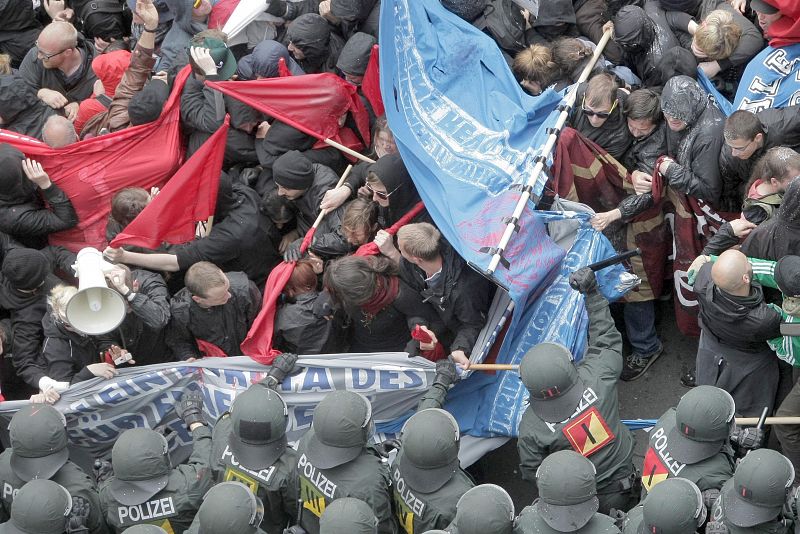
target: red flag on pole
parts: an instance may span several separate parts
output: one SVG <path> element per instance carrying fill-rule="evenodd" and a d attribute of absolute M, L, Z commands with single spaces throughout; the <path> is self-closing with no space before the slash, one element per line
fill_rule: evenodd
<path fill-rule="evenodd" d="M 295 268 L 296 262 L 282 262 L 271 271 L 266 282 L 261 309 L 250 329 L 246 338 L 240 347 L 242 352 L 263 365 L 271 365 L 274 358 L 282 352 L 272 347 L 272 342 L 274 331 L 274 322 L 278 301 Z M 301 255 L 305 253 L 312 241 L 316 228 L 312 227 L 305 235 L 300 248 Z"/>
<path fill-rule="evenodd" d="M 335 75 L 330 73 L 321 73 L 246 81 L 205 82 L 207 85 L 249 105 L 317 139 L 335 139 L 340 129 L 340 119 L 349 111 L 353 116 L 361 138 L 368 143 L 370 138 L 368 114 L 354 86 Z"/>
<path fill-rule="evenodd" d="M 156 197 L 145 207 L 129 225 L 112 240 L 111 246 L 133 245 L 153 249 L 159 247 L 162 243 L 179 244 L 191 241 L 195 236 L 196 222 L 207 220 L 214 213 L 229 124 L 229 116 L 226 116 L 224 123 L 184 164 L 167 183 Z"/>
<path fill-rule="evenodd" d="M 407 224 L 417 216 L 425 207 L 421 200 L 397 221 L 385 231 L 391 235 L 395 235 L 401 227 Z M 377 245 L 373 242 L 369 242 L 360 246 L 354 254 L 356 256 L 365 256 L 376 255 L 380 253 Z"/>
<path fill-rule="evenodd" d="M 160 186 L 179 167 L 183 154 L 180 132 L 180 116 L 179 101 L 185 81 L 192 70 L 187 65 L 177 76 L 170 96 L 161 115 L 156 121 L 78 142 L 59 149 L 54 149 L 35 139 L 0 129 L 0 142 L 8 143 L 22 151 L 27 157 L 37 160 L 55 183 L 66 193 L 75 208 L 79 221 L 77 227 L 49 235 L 50 244 L 63 246 L 75 252 L 88 245 L 103 250 L 106 244 L 105 232 L 112 196 L 122 188 L 136 186 L 148 189 L 153 186 Z"/>
<path fill-rule="evenodd" d="M 364 95 L 370 103 L 376 116 L 384 115 L 385 111 L 382 96 L 380 90 L 379 61 L 379 47 L 377 44 L 372 47 L 370 58 L 362 82 L 361 88 Z"/>

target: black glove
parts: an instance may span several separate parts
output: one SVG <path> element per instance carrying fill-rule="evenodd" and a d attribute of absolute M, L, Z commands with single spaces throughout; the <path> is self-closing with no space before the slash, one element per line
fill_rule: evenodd
<path fill-rule="evenodd" d="M 763 430 L 755 427 L 750 427 L 746 428 L 738 428 L 733 431 L 730 438 L 732 442 L 742 448 L 752 450 L 760 448 L 762 446 L 765 435 Z"/>
<path fill-rule="evenodd" d="M 300 249 L 302 243 L 302 239 L 297 239 L 290 244 L 287 248 L 284 254 L 283 258 L 285 262 L 291 262 L 301 260 L 302 256 Z"/>
<path fill-rule="evenodd" d="M 627 515 L 624 511 L 613 508 L 611 508 L 608 515 L 611 517 L 617 527 L 621 531 L 623 531 Z"/>
<path fill-rule="evenodd" d="M 456 369 L 455 363 L 448 359 L 443 359 L 436 362 L 436 372 L 433 384 L 431 385 L 440 385 L 447 389 L 458 380 L 458 375 Z"/>
<path fill-rule="evenodd" d="M 704 491 L 702 493 L 703 500 L 704 504 L 709 511 L 712 509 L 720 494 L 720 490 L 712 488 Z"/>
<path fill-rule="evenodd" d="M 203 414 L 203 396 L 201 392 L 193 390 L 184 392 L 180 400 L 177 404 L 175 408 L 177 414 L 184 422 L 188 428 L 194 423 L 204 423 Z"/>
<path fill-rule="evenodd" d="M 287 376 L 294 370 L 298 357 L 296 354 L 284 353 L 277 356 L 273 361 L 267 376 L 261 382 L 268 387 L 272 389 L 277 389 Z"/>
<path fill-rule="evenodd" d="M 72 496 L 72 508 L 70 512 L 68 524 L 66 530 L 67 534 L 75 534 L 88 532 L 87 522 L 91 509 L 90 502 L 85 498 L 78 496 Z"/>
<path fill-rule="evenodd" d="M 286 14 L 287 8 L 287 3 L 282 0 L 270 0 L 266 12 L 267 13 L 277 17 L 282 17 Z"/>
<path fill-rule="evenodd" d="M 396 439 L 389 439 L 375 445 L 375 448 L 380 455 L 384 458 L 388 458 L 391 451 L 395 450 L 400 448 L 401 444 L 400 440 Z"/>
<path fill-rule="evenodd" d="M 707 523 L 705 531 L 706 534 L 728 534 L 729 530 L 722 522 L 711 521 Z"/>
<path fill-rule="evenodd" d="M 331 296 L 327 291 L 323 290 L 318 295 L 314 302 L 312 310 L 315 317 L 320 318 L 327 318 L 333 316 L 335 312 Z"/>
<path fill-rule="evenodd" d="M 93 472 L 96 484 L 99 488 L 100 484 L 110 478 L 114 474 L 112 464 L 109 460 L 103 459 L 95 459 L 93 466 Z"/>
<path fill-rule="evenodd" d="M 589 267 L 584 267 L 570 274 L 569 279 L 569 283 L 572 288 L 583 294 L 586 294 L 597 289 L 597 284 L 596 278 L 594 273 Z"/>

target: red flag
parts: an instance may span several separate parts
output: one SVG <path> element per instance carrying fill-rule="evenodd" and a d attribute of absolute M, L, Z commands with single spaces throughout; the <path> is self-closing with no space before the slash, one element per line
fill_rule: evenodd
<path fill-rule="evenodd" d="M 380 90 L 379 61 L 379 45 L 373 45 L 369 61 L 362 82 L 361 88 L 364 95 L 370 103 L 376 116 L 384 115 L 385 111 L 382 96 Z"/>
<path fill-rule="evenodd" d="M 266 282 L 261 309 L 250 329 L 246 338 L 240 346 L 242 353 L 248 355 L 254 360 L 264 365 L 271 365 L 274 358 L 282 352 L 272 347 L 272 340 L 274 332 L 274 323 L 278 300 L 282 292 L 292 275 L 296 262 L 282 262 L 271 271 Z M 316 228 L 312 227 L 304 237 L 300 249 L 301 255 L 307 250 L 313 239 Z"/>
<path fill-rule="evenodd" d="M 425 207 L 421 200 L 396 222 L 385 231 L 391 235 L 395 235 L 401 227 L 407 224 L 419 214 Z M 377 245 L 373 241 L 360 246 L 354 254 L 356 256 L 365 256 L 376 255 L 380 253 Z"/>
<path fill-rule="evenodd" d="M 362 139 L 368 143 L 370 138 L 368 114 L 354 86 L 335 75 L 330 73 L 323 73 L 245 81 L 206 82 L 207 85 L 243 102 L 309 135 L 322 140 L 327 138 L 334 139 L 340 131 L 339 120 L 345 113 L 350 112 L 353 116 Z"/>
<path fill-rule="evenodd" d="M 147 189 L 161 184 L 179 168 L 183 153 L 180 131 L 180 116 L 179 103 L 183 85 L 192 70 L 187 66 L 177 76 L 170 96 L 160 117 L 156 121 L 78 142 L 56 150 L 35 139 L 0 129 L 0 141 L 13 145 L 27 156 L 40 162 L 51 178 L 70 198 L 79 218 L 78 227 L 50 235 L 49 240 L 51 244 L 64 246 L 73 251 L 89 246 L 103 250 L 106 244 L 105 231 L 112 195 L 126 187 L 137 186 Z"/>
<path fill-rule="evenodd" d="M 293 76 L 292 72 L 289 69 L 284 58 L 282 56 L 278 61 L 278 67 L 279 77 L 288 77 Z"/>
<path fill-rule="evenodd" d="M 229 116 L 226 116 L 224 123 L 184 164 L 167 183 L 161 191 L 136 217 L 129 225 L 112 240 L 111 246 L 133 245 L 153 249 L 159 247 L 162 243 L 179 244 L 191 241 L 195 236 L 196 223 L 207 219 L 214 214 L 229 125 Z"/>
<path fill-rule="evenodd" d="M 207 23 L 208 29 L 222 29 L 240 2 L 240 0 L 219 0 L 213 7 L 208 19 Z"/>

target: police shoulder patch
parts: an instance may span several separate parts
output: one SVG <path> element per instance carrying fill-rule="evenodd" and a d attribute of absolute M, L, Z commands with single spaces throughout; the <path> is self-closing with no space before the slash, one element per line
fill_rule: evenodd
<path fill-rule="evenodd" d="M 602 449 L 614 440 L 615 436 L 595 405 L 569 421 L 564 427 L 562 431 L 570 443 L 574 450 L 585 457 L 588 457 Z"/>

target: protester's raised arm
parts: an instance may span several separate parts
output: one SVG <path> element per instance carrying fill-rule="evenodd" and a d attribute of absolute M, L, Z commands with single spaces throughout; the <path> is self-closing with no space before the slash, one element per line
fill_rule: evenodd
<path fill-rule="evenodd" d="M 153 270 L 160 271 L 177 272 L 179 268 L 177 256 L 173 254 L 148 254 L 131 252 L 120 248 L 107 247 L 104 251 L 104 256 L 109 260 L 115 263 L 121 263 L 138 266 Z"/>

